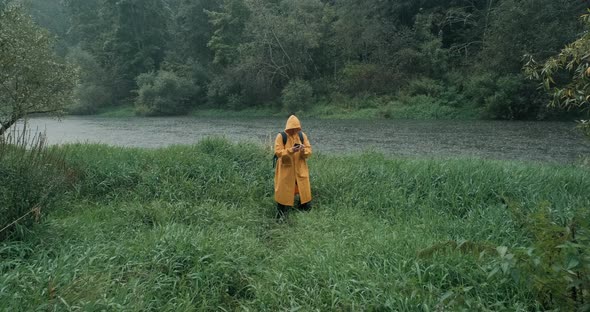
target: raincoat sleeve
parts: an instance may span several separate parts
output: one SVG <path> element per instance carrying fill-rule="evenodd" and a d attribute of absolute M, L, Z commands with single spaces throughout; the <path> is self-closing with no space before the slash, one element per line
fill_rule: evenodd
<path fill-rule="evenodd" d="M 305 147 L 303 152 L 302 155 L 303 158 L 306 159 L 310 157 L 312 153 L 312 147 L 306 134 L 304 133 L 303 132 L 304 139 L 304 143 Z"/>
<path fill-rule="evenodd" d="M 280 158 L 286 156 L 293 153 L 292 152 L 292 151 L 284 146 L 281 134 L 278 134 L 275 140 L 275 145 L 274 147 L 275 155 Z"/>

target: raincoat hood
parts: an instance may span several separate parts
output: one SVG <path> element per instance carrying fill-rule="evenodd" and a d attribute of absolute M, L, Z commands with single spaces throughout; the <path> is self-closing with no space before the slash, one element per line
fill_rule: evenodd
<path fill-rule="evenodd" d="M 301 131 L 301 125 L 299 120 L 295 115 L 291 115 L 288 119 L 286 124 L 285 131 L 292 129 L 295 129 Z"/>

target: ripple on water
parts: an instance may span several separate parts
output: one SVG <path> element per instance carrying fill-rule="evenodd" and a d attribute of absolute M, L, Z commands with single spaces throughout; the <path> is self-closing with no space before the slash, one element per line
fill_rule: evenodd
<path fill-rule="evenodd" d="M 575 124 L 570 122 L 477 121 L 426 121 L 404 120 L 334 120 L 302 119 L 302 125 L 316 151 L 327 153 L 352 153 L 369 149 L 406 157 L 477 157 L 493 159 L 523 160 L 568 163 L 578 160 L 581 155 L 590 155 L 590 142 L 574 129 Z M 139 117 L 125 118 L 81 117 L 68 116 L 60 120 L 48 118 L 31 118 L 29 129 L 45 130 L 50 144 L 81 142 L 101 143 L 122 146 L 154 148 L 177 144 L 193 144 L 207 136 L 223 136 L 233 141 L 253 141 L 268 144 L 284 127 L 286 119 L 272 118 L 247 118 L 241 119 L 182 117 L 143 118 Z"/>

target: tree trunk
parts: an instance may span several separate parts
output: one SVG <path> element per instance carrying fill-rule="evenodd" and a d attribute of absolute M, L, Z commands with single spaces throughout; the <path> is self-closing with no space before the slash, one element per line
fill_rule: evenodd
<path fill-rule="evenodd" d="M 5 132 L 21 118 L 22 117 L 17 116 L 13 116 L 8 122 L 1 124 L 0 131 L 0 136 L 4 135 Z"/>

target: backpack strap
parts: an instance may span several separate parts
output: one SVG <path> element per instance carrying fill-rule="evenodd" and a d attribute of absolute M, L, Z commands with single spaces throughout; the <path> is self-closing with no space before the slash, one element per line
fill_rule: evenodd
<path fill-rule="evenodd" d="M 286 132 L 282 131 L 284 132 L 280 132 L 280 133 L 282 137 L 283 145 L 285 145 L 287 141 L 287 136 Z"/>
<path fill-rule="evenodd" d="M 287 136 L 286 132 L 282 131 L 284 132 L 280 132 L 280 133 L 282 137 L 283 145 L 285 145 L 287 140 Z M 277 167 L 276 166 L 277 160 L 278 162 L 278 158 L 275 153 L 273 157 L 273 168 Z"/>

